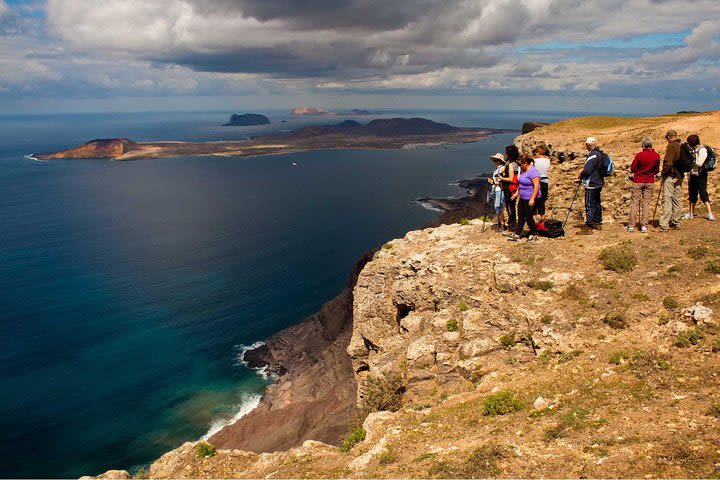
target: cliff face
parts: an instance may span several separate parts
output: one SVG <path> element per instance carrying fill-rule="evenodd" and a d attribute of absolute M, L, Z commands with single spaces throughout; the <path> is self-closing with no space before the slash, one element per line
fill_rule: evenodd
<path fill-rule="evenodd" d="M 197 458 L 191 442 L 157 460 L 149 472 L 152 477 L 435 477 L 440 478 L 511 477 L 708 477 L 720 475 L 720 393 L 717 388 L 720 371 L 720 253 L 720 243 L 715 224 L 697 218 L 671 234 L 630 234 L 614 223 L 590 236 L 576 236 L 572 221 L 565 238 L 528 243 L 511 243 L 480 220 L 414 231 L 381 247 L 367 264 L 359 262 L 349 288 L 318 314 L 268 340 L 267 347 L 247 357 L 285 375 L 267 392 L 260 408 L 209 440 L 221 448 L 213 458 Z M 590 133 L 577 133 L 575 124 L 561 131 L 546 126 L 517 139 L 524 149 L 543 139 L 564 154 L 563 163 L 554 165 L 554 208 L 559 212 L 582 160 L 569 148 Z M 612 137 L 593 123 L 591 132 L 606 144 L 621 171 L 633 149 L 634 138 L 621 123 Z M 371 413 L 363 423 L 366 437 L 344 453 L 334 446 L 337 434 L 349 426 L 356 411 L 373 411 L 369 406 L 392 410 Z M 713 133 L 698 125 L 701 138 L 709 144 Z M 627 209 L 621 198 L 609 200 L 610 208 Z"/>
<path fill-rule="evenodd" d="M 119 138 L 115 139 L 98 139 L 90 141 L 78 147 L 60 152 L 36 154 L 36 157 L 41 160 L 62 159 L 70 159 L 117 158 L 137 147 L 137 143 L 125 138 Z"/>

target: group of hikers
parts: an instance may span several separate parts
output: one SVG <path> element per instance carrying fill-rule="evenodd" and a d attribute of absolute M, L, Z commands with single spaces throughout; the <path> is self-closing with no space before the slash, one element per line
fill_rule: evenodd
<path fill-rule="evenodd" d="M 707 220 L 715 221 L 707 190 L 708 172 L 715 170 L 716 158 L 713 148 L 701 144 L 698 135 L 690 135 L 684 144 L 675 130 L 668 130 L 665 136 L 667 146 L 663 161 L 653 147 L 653 139 L 647 135 L 641 142 L 642 150 L 636 154 L 630 167 L 631 201 L 629 220 L 625 228 L 629 232 L 634 232 L 637 226 L 642 233 L 648 232 L 650 206 L 656 179 L 661 179 L 661 190 L 658 197 L 662 197 L 662 211 L 659 221 L 660 231 L 664 232 L 679 228 L 682 218 L 688 220 L 696 217 L 698 197 L 707 209 Z M 504 154 L 498 152 L 490 157 L 496 168 L 488 179 L 495 212 L 497 216 L 497 230 L 504 233 L 512 242 L 526 237 L 528 242 L 536 242 L 539 232 L 547 233 L 551 221 L 562 232 L 563 223 L 546 218 L 546 203 L 549 195 L 550 153 L 546 146 L 540 144 L 534 148 L 531 155 L 521 155 L 516 145 L 508 145 Z M 588 152 L 582 170 L 578 173 L 575 195 L 568 209 L 568 216 L 581 185 L 585 192 L 585 222 L 578 233 L 588 235 L 602 228 L 603 209 L 601 195 L 606 177 L 615 173 L 612 158 L 600 149 L 596 138 L 588 137 L 585 146 Z M 689 211 L 683 215 L 681 203 L 683 180 L 688 175 Z M 526 223 L 530 233 L 524 234 Z"/>

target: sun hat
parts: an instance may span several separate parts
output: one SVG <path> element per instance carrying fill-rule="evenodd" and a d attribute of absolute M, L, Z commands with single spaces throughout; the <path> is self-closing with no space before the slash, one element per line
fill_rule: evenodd
<path fill-rule="evenodd" d="M 495 154 L 490 156 L 489 158 L 494 161 L 499 161 L 497 162 L 505 163 L 505 156 L 501 153 L 495 153 Z"/>
<path fill-rule="evenodd" d="M 586 140 L 586 144 L 590 145 L 597 144 L 597 140 L 593 137 L 588 137 Z"/>

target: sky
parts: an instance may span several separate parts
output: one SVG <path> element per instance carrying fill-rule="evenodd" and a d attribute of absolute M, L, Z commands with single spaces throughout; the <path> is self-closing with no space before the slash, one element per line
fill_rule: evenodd
<path fill-rule="evenodd" d="M 568 111 L 637 114 L 720 108 L 720 0 L 46 0 L 0 0 L 0 114 L 15 114 L 108 111 L 182 111 L 287 109 L 298 107 L 444 110 L 448 109 Z"/>

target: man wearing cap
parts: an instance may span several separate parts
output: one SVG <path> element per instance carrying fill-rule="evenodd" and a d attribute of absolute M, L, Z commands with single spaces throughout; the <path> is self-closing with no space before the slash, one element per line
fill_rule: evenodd
<path fill-rule="evenodd" d="M 668 130 L 665 137 L 668 143 L 663 163 L 662 172 L 662 214 L 659 220 L 659 224 L 662 231 L 667 231 L 671 228 L 679 228 L 682 215 L 681 202 L 682 186 L 684 175 L 676 166 L 676 162 L 680 159 L 681 151 L 681 141 L 675 130 Z"/>
<path fill-rule="evenodd" d="M 583 233 L 590 234 L 594 230 L 600 230 L 602 222 L 601 192 L 604 185 L 604 178 L 600 175 L 600 171 L 602 159 L 602 153 L 598 147 L 597 140 L 593 137 L 586 138 L 586 147 L 588 151 L 584 167 L 579 176 L 579 181 L 583 183 L 585 191 L 586 224 Z"/>
<path fill-rule="evenodd" d="M 497 230 L 501 231 L 505 228 L 504 203 L 504 194 L 500 177 L 501 177 L 505 168 L 505 156 L 501 153 L 497 153 L 489 157 L 491 158 L 495 166 L 492 177 L 488 179 L 494 200 L 493 201 L 494 208 L 497 218 Z"/>

